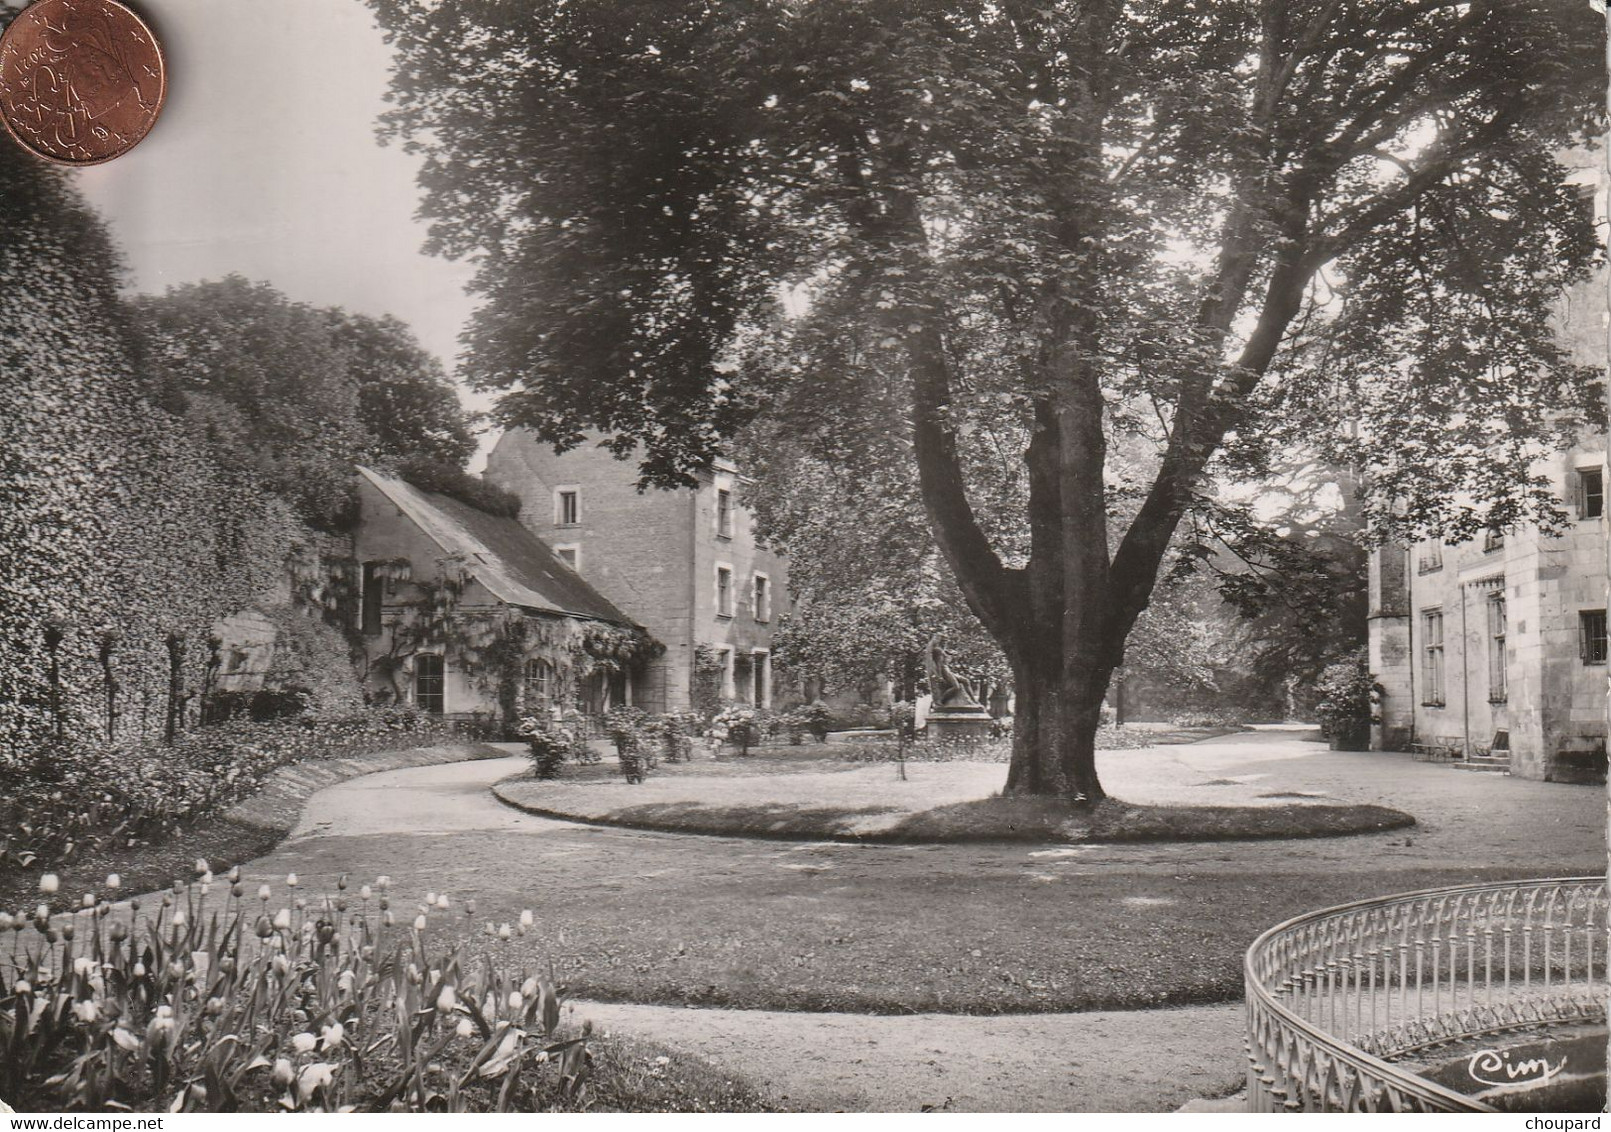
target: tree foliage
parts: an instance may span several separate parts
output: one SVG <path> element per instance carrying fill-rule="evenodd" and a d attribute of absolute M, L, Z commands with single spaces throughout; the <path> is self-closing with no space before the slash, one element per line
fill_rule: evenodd
<path fill-rule="evenodd" d="M 220 465 L 238 469 L 290 503 L 305 521 L 326 530 L 340 529 L 351 519 L 354 463 L 364 462 L 390 468 L 404 459 L 459 469 L 475 447 L 466 418 L 439 362 L 423 350 L 403 323 L 295 302 L 268 284 L 231 276 L 221 280 L 172 287 L 163 296 L 142 296 L 133 301 L 139 369 L 149 397 L 186 420 L 194 434 L 206 441 Z"/>
<path fill-rule="evenodd" d="M 1583 419 L 1597 375 L 1567 361 L 1547 326 L 1553 300 L 1594 262 L 1595 236 L 1557 155 L 1597 126 L 1604 88 L 1604 24 L 1584 5 L 1563 0 L 1001 0 L 545 0 L 369 0 L 400 53 L 387 127 L 424 156 L 424 206 L 436 251 L 475 258 L 484 301 L 468 340 L 471 379 L 504 393 L 498 413 L 563 447 L 600 428 L 619 453 L 637 449 L 646 482 L 684 485 L 745 422 L 802 386 L 837 413 L 860 408 L 906 435 L 931 530 L 968 605 L 1012 663 L 1020 704 L 1009 790 L 1100 796 L 1092 745 L 1100 702 L 1175 538 L 1217 464 L 1252 475 L 1295 436 L 1368 470 L 1367 519 L 1449 531 L 1549 514 L 1528 458 Z M 1026 501 L 1011 546 L 993 526 L 970 439 L 984 423 L 1006 420 L 1021 438 L 1010 453 Z M 1132 442 L 1152 449 L 1146 475 L 1120 483 L 1107 456 Z M 1112 491 L 1132 497 L 1127 524 L 1111 522 Z"/>

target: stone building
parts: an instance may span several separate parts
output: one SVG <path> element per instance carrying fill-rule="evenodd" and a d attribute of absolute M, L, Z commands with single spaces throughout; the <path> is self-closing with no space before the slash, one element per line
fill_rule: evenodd
<path fill-rule="evenodd" d="M 771 648 L 774 631 L 789 602 L 784 559 L 756 542 L 752 515 L 740 502 L 741 479 L 733 465 L 720 461 L 693 489 L 638 491 L 634 464 L 616 459 L 605 449 L 585 444 L 560 456 L 525 430 L 509 430 L 492 449 L 483 478 L 521 498 L 520 522 L 550 546 L 561 560 L 664 645 L 665 652 L 649 663 L 634 691 L 635 703 L 654 711 L 688 710 L 692 702 L 700 655 L 708 656 L 722 699 L 771 707 L 774 700 Z"/>
<path fill-rule="evenodd" d="M 1458 758 L 1489 757 L 1519 776 L 1545 780 L 1576 777 L 1603 764 L 1606 734 L 1605 702 L 1607 653 L 1604 510 L 1604 443 L 1592 440 L 1548 460 L 1548 471 L 1571 516 L 1570 529 L 1560 536 L 1543 536 L 1535 531 L 1510 532 L 1454 547 L 1427 541 L 1410 548 L 1388 547 L 1372 555 L 1370 582 L 1370 660 L 1381 694 L 1372 745 L 1379 749 L 1440 748 Z"/>
<path fill-rule="evenodd" d="M 397 478 L 360 468 L 359 520 L 352 540 L 357 589 L 353 612 L 363 654 L 362 673 L 368 695 L 379 702 L 407 702 L 438 715 L 509 722 L 523 715 L 574 708 L 596 716 L 617 705 L 633 703 L 648 659 L 658 647 L 636 622 L 560 561 L 553 551 L 513 518 L 492 514 L 446 494 L 424 491 Z"/>

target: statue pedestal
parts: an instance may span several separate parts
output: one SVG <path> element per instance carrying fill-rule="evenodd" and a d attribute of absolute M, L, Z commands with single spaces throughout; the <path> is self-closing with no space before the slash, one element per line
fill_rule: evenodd
<path fill-rule="evenodd" d="M 927 716 L 927 733 L 930 738 L 939 741 L 962 739 L 971 740 L 989 739 L 992 728 L 992 717 L 985 709 L 977 705 L 948 705 L 931 707 Z"/>

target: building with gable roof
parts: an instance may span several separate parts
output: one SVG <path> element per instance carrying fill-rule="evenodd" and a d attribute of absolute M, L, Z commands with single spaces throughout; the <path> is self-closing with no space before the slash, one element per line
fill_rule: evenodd
<path fill-rule="evenodd" d="M 367 695 L 380 702 L 409 703 L 435 715 L 509 723 L 523 716 L 577 709 L 591 716 L 634 701 L 645 667 L 661 649 L 643 628 L 555 555 L 551 548 L 513 517 L 495 514 L 443 493 L 424 490 L 401 479 L 367 468 L 358 468 L 359 518 L 352 541 L 357 584 L 353 626 L 362 645 L 360 667 Z"/>

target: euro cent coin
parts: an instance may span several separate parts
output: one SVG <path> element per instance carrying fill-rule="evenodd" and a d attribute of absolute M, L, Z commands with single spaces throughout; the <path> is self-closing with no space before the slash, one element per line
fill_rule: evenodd
<path fill-rule="evenodd" d="M 69 165 L 95 165 L 123 155 L 147 135 L 157 119 L 166 95 L 166 72 L 161 48 L 151 30 L 135 13 L 115 0 L 38 0 L 15 17 L 0 38 L 0 121 L 18 143 L 41 158 Z"/>

